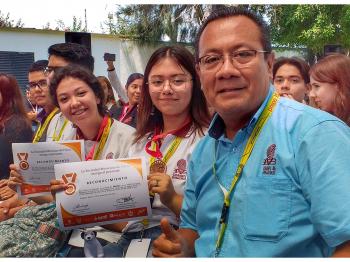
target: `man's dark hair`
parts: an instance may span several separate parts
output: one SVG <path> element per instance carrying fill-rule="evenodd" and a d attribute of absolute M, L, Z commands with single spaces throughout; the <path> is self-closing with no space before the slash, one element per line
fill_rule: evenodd
<path fill-rule="evenodd" d="M 269 53 L 272 51 L 269 26 L 266 23 L 261 16 L 246 8 L 239 7 L 235 7 L 229 6 L 231 7 L 223 7 L 218 9 L 214 9 L 210 15 L 207 18 L 200 27 L 196 36 L 195 41 L 195 55 L 196 63 L 198 63 L 199 55 L 199 41 L 202 34 L 204 30 L 209 23 L 219 19 L 237 16 L 245 16 L 249 18 L 256 23 L 260 30 L 261 34 L 261 42 L 264 50 Z"/>
<path fill-rule="evenodd" d="M 48 60 L 38 60 L 36 61 L 30 65 L 29 70 L 28 68 L 28 72 L 33 72 L 44 71 L 48 64 Z"/>
<path fill-rule="evenodd" d="M 54 55 L 62 58 L 70 64 L 76 64 L 81 66 L 93 72 L 94 68 L 94 59 L 92 55 L 91 55 L 86 47 L 80 44 L 74 43 L 59 43 L 57 44 L 51 45 L 48 50 L 49 56 Z"/>
<path fill-rule="evenodd" d="M 307 63 L 307 62 L 300 58 L 296 57 L 289 57 L 291 58 L 283 57 L 279 57 L 275 62 L 273 66 L 273 79 L 274 81 L 277 72 L 280 67 L 286 64 L 292 65 L 298 69 L 303 79 L 305 84 L 307 84 L 310 82 L 310 78 L 309 73 L 310 67 Z"/>

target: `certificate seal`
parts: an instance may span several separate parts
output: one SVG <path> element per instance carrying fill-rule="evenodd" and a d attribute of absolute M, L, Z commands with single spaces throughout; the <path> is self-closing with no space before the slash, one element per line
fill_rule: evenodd
<path fill-rule="evenodd" d="M 20 169 L 25 170 L 27 170 L 29 167 L 29 165 L 27 161 L 23 160 L 21 161 L 20 161 L 19 165 Z"/>
<path fill-rule="evenodd" d="M 65 191 L 65 192 L 67 195 L 71 195 L 75 193 L 76 189 L 76 187 L 73 183 L 69 183 L 68 186 L 68 187 Z"/>
<path fill-rule="evenodd" d="M 159 172 L 160 173 L 165 173 L 166 171 L 166 163 L 163 161 L 159 159 L 155 160 L 150 166 L 150 171 L 151 175 L 153 173 Z"/>

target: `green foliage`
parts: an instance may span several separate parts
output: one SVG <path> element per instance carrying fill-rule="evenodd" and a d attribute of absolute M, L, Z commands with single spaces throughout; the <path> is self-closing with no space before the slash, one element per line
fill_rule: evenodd
<path fill-rule="evenodd" d="M 9 13 L 5 14 L 0 11 L 0 27 L 15 27 L 20 28 L 24 26 L 24 22 L 23 24 L 20 18 L 16 23 L 12 18 L 11 20 L 10 15 Z"/>
<path fill-rule="evenodd" d="M 117 21 L 114 28 L 111 27 L 111 20 L 107 21 L 106 25 L 110 27 L 110 33 L 114 33 L 134 39 L 142 43 L 154 44 L 162 40 L 167 36 L 170 43 L 185 42 L 192 42 L 200 23 L 202 22 L 204 14 L 209 7 L 205 5 L 128 5 L 126 6 L 120 6 L 116 13 Z"/>
<path fill-rule="evenodd" d="M 316 54 L 322 52 L 324 45 L 329 44 L 340 44 L 346 48 L 350 48 L 350 5 L 267 5 L 242 5 L 253 10 L 263 16 L 266 21 L 270 24 L 271 30 L 272 43 L 275 47 L 288 48 L 306 48 L 312 53 Z M 162 40 L 166 34 L 170 39 L 169 43 L 183 42 L 192 43 L 197 32 L 199 26 L 202 22 L 204 17 L 213 9 L 222 7 L 219 5 L 126 5 L 119 7 L 116 13 L 117 23 L 110 19 L 106 24 L 110 33 L 128 37 L 139 41 L 143 43 L 155 43 Z"/>
<path fill-rule="evenodd" d="M 78 20 L 76 16 L 73 16 L 72 26 L 67 26 L 61 19 L 56 21 L 57 23 L 57 25 L 55 29 L 56 30 L 68 31 L 73 32 L 82 32 L 86 31 L 86 29 L 82 27 L 82 21 L 80 17 Z M 49 26 L 49 22 L 47 26 L 46 24 L 46 27 Z"/>
<path fill-rule="evenodd" d="M 344 48 L 349 48 L 350 44 L 349 36 L 350 26 L 350 6 L 344 5 L 271 5 L 269 16 L 273 43 L 277 45 L 291 47 L 298 47 L 303 46 L 315 53 L 319 53 L 322 51 L 325 44 L 342 44 Z"/>

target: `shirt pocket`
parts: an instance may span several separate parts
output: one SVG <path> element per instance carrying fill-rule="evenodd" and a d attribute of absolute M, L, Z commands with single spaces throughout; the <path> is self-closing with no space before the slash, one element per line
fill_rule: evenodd
<path fill-rule="evenodd" d="M 292 184 L 290 180 L 286 179 L 273 179 L 255 178 L 255 180 L 247 184 L 246 197 L 244 202 L 243 219 L 243 230 L 244 238 L 248 240 L 279 242 L 288 232 L 290 221 L 292 197 Z"/>

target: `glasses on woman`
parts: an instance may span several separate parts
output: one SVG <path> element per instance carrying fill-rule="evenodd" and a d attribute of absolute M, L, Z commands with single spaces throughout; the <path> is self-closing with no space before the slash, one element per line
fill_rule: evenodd
<path fill-rule="evenodd" d="M 185 83 L 192 81 L 192 78 L 190 78 L 186 76 L 177 76 L 167 79 L 158 78 L 150 79 L 148 82 L 149 86 L 157 90 L 162 90 L 167 82 L 168 82 L 171 88 L 176 89 L 183 87 L 187 84 Z"/>
<path fill-rule="evenodd" d="M 231 53 L 229 56 L 232 62 L 236 67 L 241 68 L 245 67 L 256 57 L 257 53 L 268 53 L 268 51 L 260 50 L 239 50 Z M 219 69 L 222 65 L 224 63 L 225 57 L 224 55 L 217 54 L 213 54 L 211 55 L 206 55 L 199 58 L 199 64 L 202 69 L 206 70 L 210 70 Z"/>

